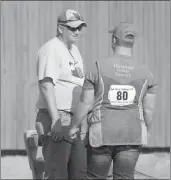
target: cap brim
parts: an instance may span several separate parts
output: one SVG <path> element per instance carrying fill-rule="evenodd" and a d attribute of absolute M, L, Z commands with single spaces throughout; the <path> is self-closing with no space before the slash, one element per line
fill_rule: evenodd
<path fill-rule="evenodd" d="M 85 26 L 86 28 L 87 26 L 87 24 L 83 21 L 79 20 L 77 21 L 67 22 L 66 24 L 71 27 L 75 28 L 81 25 Z"/>
<path fill-rule="evenodd" d="M 132 32 L 131 31 L 126 34 L 128 35 L 134 35 L 132 36 L 137 37 L 137 32 L 136 31 Z M 114 30 L 112 29 L 108 31 L 110 32 L 108 33 L 113 34 L 114 32 Z"/>

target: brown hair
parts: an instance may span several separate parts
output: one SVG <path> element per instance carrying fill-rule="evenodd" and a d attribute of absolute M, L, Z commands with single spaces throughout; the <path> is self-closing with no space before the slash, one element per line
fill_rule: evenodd
<path fill-rule="evenodd" d="M 114 35 L 112 35 L 112 43 L 114 43 L 116 47 L 117 46 L 122 46 L 132 48 L 134 44 L 134 36 L 132 35 L 126 35 L 124 39 L 122 39 L 122 40 L 118 38 Z M 115 43 L 114 41 L 115 39 Z"/>

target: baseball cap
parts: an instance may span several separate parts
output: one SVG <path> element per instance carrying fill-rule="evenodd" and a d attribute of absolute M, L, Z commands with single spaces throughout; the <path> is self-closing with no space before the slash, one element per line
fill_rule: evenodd
<path fill-rule="evenodd" d="M 81 25 L 85 26 L 86 28 L 87 26 L 87 25 L 82 17 L 79 13 L 80 12 L 74 11 L 76 10 L 67 9 L 67 10 L 60 13 L 58 17 L 58 24 L 62 24 L 67 25 L 71 27 L 75 28 Z"/>
<path fill-rule="evenodd" d="M 137 33 L 133 25 L 134 24 L 126 23 L 128 22 L 123 22 L 121 23 L 113 29 L 108 32 L 114 35 L 114 36 L 121 40 L 127 39 L 126 38 L 127 35 L 131 35 L 135 37 L 137 36 Z"/>

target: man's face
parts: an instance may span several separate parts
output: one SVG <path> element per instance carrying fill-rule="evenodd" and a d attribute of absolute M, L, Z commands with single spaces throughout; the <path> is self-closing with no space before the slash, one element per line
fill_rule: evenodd
<path fill-rule="evenodd" d="M 65 40 L 69 43 L 73 43 L 73 44 L 77 42 L 80 38 L 80 32 L 82 31 L 83 27 L 83 25 L 81 25 L 75 28 L 73 28 L 69 26 L 63 26 L 62 35 Z"/>

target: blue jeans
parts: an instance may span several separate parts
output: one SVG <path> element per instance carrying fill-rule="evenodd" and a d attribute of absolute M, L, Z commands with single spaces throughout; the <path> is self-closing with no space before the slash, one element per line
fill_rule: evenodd
<path fill-rule="evenodd" d="M 67 126 L 63 126 L 63 130 L 65 133 L 65 137 L 69 142 L 64 141 L 58 142 L 53 142 L 50 136 L 45 139 L 43 146 L 43 154 L 45 161 L 45 174 L 44 179 L 86 179 L 87 175 L 87 151 L 85 147 L 84 141 L 83 141 L 79 138 L 73 140 L 68 137 L 68 134 L 70 127 L 71 124 Z M 39 110 L 37 117 L 36 122 L 40 122 L 42 125 L 44 130 L 44 134 L 46 135 L 50 132 L 51 128 L 51 118 L 48 112 L 43 110 Z M 60 112 L 60 115 L 66 118 L 70 118 L 71 114 L 67 112 Z"/>
<path fill-rule="evenodd" d="M 89 158 L 87 179 L 107 179 L 108 177 L 109 170 L 111 166 L 111 164 L 113 159 L 113 179 L 134 179 L 134 172 L 135 168 L 140 152 L 140 146 L 131 146 L 125 145 L 121 146 L 102 146 L 97 148 L 91 147 L 91 155 Z"/>

